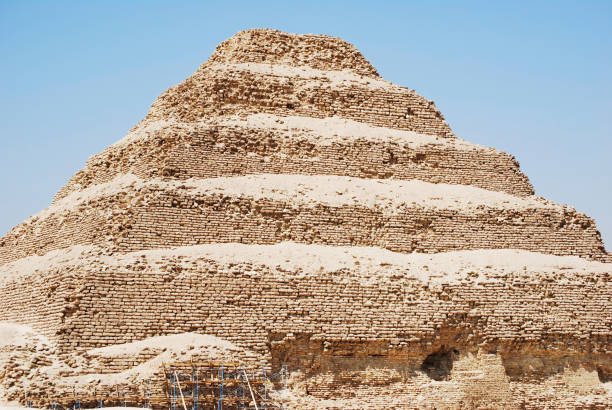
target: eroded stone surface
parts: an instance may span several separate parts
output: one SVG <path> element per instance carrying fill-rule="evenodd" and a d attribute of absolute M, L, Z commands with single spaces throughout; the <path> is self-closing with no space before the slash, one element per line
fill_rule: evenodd
<path fill-rule="evenodd" d="M 12 229 L 0 243 L 0 396 L 44 407 L 61 397 L 119 391 L 142 397 L 145 380 L 152 380 L 155 394 L 163 395 L 162 363 L 195 360 L 237 362 L 250 369 L 288 365 L 291 375 L 287 388 L 272 392 L 275 402 L 289 408 L 609 408 L 612 402 L 612 261 L 591 218 L 569 207 L 538 198 L 513 156 L 456 138 L 433 103 L 410 90 L 385 81 L 352 45 L 334 37 L 288 34 L 270 30 L 247 30 L 222 43 L 207 62 L 184 82 L 162 93 L 145 118 L 122 139 L 94 157 L 58 193 L 49 207 Z"/>

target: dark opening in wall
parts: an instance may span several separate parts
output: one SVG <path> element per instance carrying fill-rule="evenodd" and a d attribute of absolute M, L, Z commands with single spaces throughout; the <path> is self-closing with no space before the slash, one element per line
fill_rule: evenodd
<path fill-rule="evenodd" d="M 409 158 L 413 161 L 411 162 L 419 163 L 424 162 L 426 157 L 427 156 L 423 153 L 417 153 L 413 157 Z"/>
<path fill-rule="evenodd" d="M 287 109 L 292 109 L 292 110 L 294 109 L 294 105 L 291 103 L 287 103 L 286 106 Z"/>
<path fill-rule="evenodd" d="M 605 383 L 610 382 L 612 381 L 612 372 L 608 371 L 600 366 L 597 369 L 598 377 L 601 383 Z"/>
<path fill-rule="evenodd" d="M 453 366 L 453 362 L 458 354 L 457 350 L 451 349 L 448 350 L 442 349 L 431 354 L 426 357 L 421 366 L 421 370 L 423 371 L 431 378 L 439 381 L 448 379 Z"/>

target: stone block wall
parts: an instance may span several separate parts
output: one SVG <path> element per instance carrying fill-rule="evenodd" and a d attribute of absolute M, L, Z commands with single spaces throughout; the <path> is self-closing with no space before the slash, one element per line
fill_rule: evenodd
<path fill-rule="evenodd" d="M 591 218 L 575 213 L 565 214 L 557 210 L 541 209 L 508 210 L 488 209 L 465 212 L 454 210 L 405 207 L 394 214 L 358 205 L 337 207 L 324 204 L 299 204 L 268 200 L 256 200 L 244 197 L 232 198 L 214 195 L 188 196 L 163 195 L 145 200 L 147 207 L 135 207 L 126 236 L 120 239 L 121 249 L 130 250 L 220 242 L 231 242 L 255 244 L 271 244 L 289 240 L 302 243 L 315 243 L 344 246 L 377 246 L 399 252 L 419 252 L 432 253 L 456 250 L 513 248 L 560 255 L 576 255 L 592 259 L 606 259 L 610 256 L 605 252 Z"/>
<path fill-rule="evenodd" d="M 75 270 L 72 289 L 60 288 L 69 276 L 47 275 L 44 279 L 51 287 L 59 286 L 53 295 L 59 302 L 54 309 L 62 312 L 60 345 L 64 349 L 91 348 L 136 341 L 159 334 L 171 334 L 194 331 L 217 336 L 259 353 L 271 361 L 290 363 L 299 368 L 329 366 L 333 357 L 386 357 L 404 365 L 421 363 L 426 356 L 443 348 L 467 349 L 471 346 L 493 345 L 511 361 L 520 351 L 547 351 L 549 360 L 555 361 L 560 356 L 549 352 L 576 350 L 589 355 L 591 362 L 607 372 L 611 370 L 603 359 L 609 352 L 612 311 L 607 301 L 612 297 L 610 274 L 566 274 L 559 270 L 543 278 L 537 272 L 489 272 L 490 278 L 481 282 L 469 277 L 452 283 L 430 284 L 397 273 L 392 281 L 360 282 L 347 270 L 321 272 L 315 275 L 245 263 L 220 263 L 205 258 L 173 257 L 171 251 L 167 257 L 139 258 L 109 266 L 94 259 Z M 45 289 L 38 284 L 20 283 L 11 290 L 4 284 L 5 304 L 22 304 L 26 289 Z M 29 315 L 11 316 L 10 309 L 3 309 L 0 320 L 21 321 Z M 33 311 L 49 304 L 41 297 L 29 304 Z M 44 321 L 34 324 L 36 328 L 51 329 Z M 517 368 L 515 364 L 511 372 L 516 378 Z M 535 376 L 547 375 L 544 369 Z"/>
<path fill-rule="evenodd" d="M 252 63 L 269 63 L 284 64 L 292 66 L 305 66 L 320 70 L 349 70 L 363 76 L 379 77 L 376 70 L 361 54 L 353 45 L 339 38 L 320 35 L 298 35 L 284 33 L 276 30 L 258 29 L 244 30 L 220 44 L 209 58 L 209 62 L 217 64 Z"/>
<path fill-rule="evenodd" d="M 112 146 L 88 160 L 85 169 L 77 173 L 55 196 L 54 202 L 73 192 L 98 184 L 107 182 L 119 175 L 130 173 L 143 178 L 162 177 L 173 179 L 202 178 L 265 173 L 276 174 L 335 175 L 367 178 L 419 179 L 425 182 L 470 185 L 493 191 L 501 191 L 522 197 L 535 193 L 527 177 L 520 171 L 518 162 L 511 155 L 489 148 L 444 143 L 416 146 L 368 141 L 363 138 L 346 139 L 333 143 L 317 143 L 315 139 L 286 132 L 245 127 L 227 127 L 214 125 L 199 125 L 193 129 L 189 127 L 171 126 L 125 145 Z"/>
<path fill-rule="evenodd" d="M 18 323 L 31 326 L 45 336 L 53 340 L 58 340 L 59 335 L 62 331 L 65 317 L 75 311 L 79 294 L 74 292 L 79 288 L 79 282 L 74 282 L 75 276 L 73 269 L 53 269 L 49 271 L 41 271 L 36 274 L 14 280 L 3 280 L 0 284 L 0 321 Z"/>
<path fill-rule="evenodd" d="M 389 178 L 406 180 L 415 179 L 428 182 L 470 185 L 494 191 L 501 191 L 522 197 L 532 195 L 534 191 L 528 179 L 519 169 L 518 162 L 511 156 L 505 153 L 481 147 L 468 149 L 443 144 L 412 147 L 395 143 L 377 143 L 360 139 L 329 144 L 317 144 L 304 138 L 291 141 L 279 132 L 239 128 L 219 128 L 195 133 L 183 144 L 177 146 L 168 157 L 166 167 L 181 177 L 210 177 L 264 173 L 277 174 L 332 175 L 384 179 Z"/>
<path fill-rule="evenodd" d="M 293 115 L 317 118 L 323 118 L 335 116 L 377 126 L 413 131 L 423 134 L 440 136 L 446 138 L 454 138 L 454 134 L 433 102 L 425 99 L 407 88 L 390 86 L 386 89 L 349 85 L 341 86 L 314 82 L 310 79 L 305 79 L 262 74 L 243 70 L 238 68 L 234 71 L 217 70 L 204 66 L 183 83 L 169 89 L 160 95 L 145 118 L 144 123 L 160 119 L 190 122 L 200 121 L 215 116 L 234 114 L 266 113 L 284 116 Z"/>
<path fill-rule="evenodd" d="M 0 321 L 28 324 L 54 342 L 40 348 L 35 344 L 0 349 L 0 370 L 13 398 L 26 402 L 25 380 L 42 401 L 75 389 L 74 381 L 89 370 L 102 373 L 130 371 L 154 357 L 158 350 L 109 357 L 90 355 L 88 349 L 138 341 L 154 336 L 196 332 L 230 341 L 240 348 L 239 364 L 279 366 L 287 363 L 293 374 L 292 398 L 302 395 L 305 408 L 370 408 L 447 403 L 467 408 L 501 402 L 504 407 L 605 408 L 611 394 L 601 386 L 612 379 L 612 278 L 609 266 L 585 260 L 612 262 L 592 219 L 568 207 L 533 197 L 533 188 L 511 155 L 457 139 L 434 103 L 408 89 L 386 82 L 352 45 L 326 36 L 295 36 L 268 30 L 251 30 L 224 42 L 190 78 L 162 94 L 141 123 L 124 139 L 96 156 L 59 191 L 51 207 L 14 228 L 0 242 Z M 81 385 L 85 396 L 97 389 L 95 380 Z M 38 372 L 58 360 L 60 371 Z M 553 257 L 549 254 L 578 256 L 585 259 Z M 364 135 L 348 135 L 351 129 Z"/>
<path fill-rule="evenodd" d="M 43 255 L 50 251 L 66 248 L 76 245 L 107 245 L 112 247 L 113 243 L 112 239 L 122 235 L 123 223 L 127 223 L 124 217 L 125 213 L 122 209 L 122 199 L 120 195 L 115 197 L 98 199 L 71 209 L 63 210 L 57 213 L 51 213 L 42 217 L 36 217 L 15 227 L 0 240 L 0 265 L 33 255 Z M 28 240 L 22 240 L 26 236 Z"/>
<path fill-rule="evenodd" d="M 185 190 L 171 191 L 153 187 L 93 200 L 74 209 L 51 215 L 31 223 L 20 225 L 2 239 L 0 264 L 37 253 L 43 254 L 51 250 L 78 244 L 110 245 L 117 251 L 128 252 L 142 249 L 229 242 L 256 244 L 272 244 L 284 241 L 335 245 L 376 246 L 399 252 L 418 252 L 431 253 L 470 249 L 496 249 L 511 248 L 558 255 L 575 255 L 595 260 L 608 261 L 612 258 L 605 250 L 593 221 L 585 215 L 566 208 L 547 208 L 505 209 L 486 208 L 465 210 L 440 209 L 406 205 L 395 211 L 358 205 L 337 206 L 324 203 L 305 203 L 218 194 L 195 194 Z M 26 231 L 31 239 L 27 243 L 19 240 Z"/>
<path fill-rule="evenodd" d="M 192 331 L 215 335 L 258 354 L 258 365 L 265 361 L 275 370 L 283 363 L 305 372 L 307 388 L 311 397 L 322 399 L 358 398 L 371 407 L 380 402 L 380 395 L 399 389 L 392 397 L 400 404 L 423 395 L 432 401 L 437 395 L 427 390 L 433 377 L 452 378 L 452 383 L 437 382 L 438 388 L 449 389 L 439 396 L 478 401 L 479 394 L 465 394 L 473 390 L 491 397 L 510 391 L 527 407 L 539 402 L 582 403 L 585 397 L 571 397 L 562 376 L 567 369 L 580 368 L 599 374 L 602 381 L 612 377 L 609 352 L 612 286 L 610 274 L 556 270 L 551 272 L 489 270 L 449 282 L 427 283 L 398 271 L 387 276 L 390 280 L 364 281 L 362 276 L 347 269 L 311 272 L 247 263 L 218 262 L 211 258 L 175 255 L 169 250 L 166 254 L 118 257 L 110 265 L 96 258 L 62 266 L 60 270 L 44 272 L 1 285 L 0 319 L 28 324 L 57 341 L 61 353 L 80 352 L 91 348 L 141 340 L 151 336 Z M 126 370 L 152 357 L 155 352 L 110 360 L 88 355 L 91 369 L 103 372 Z M 448 370 L 437 376 L 422 370 L 427 358 L 453 351 Z M 478 356 L 476 364 L 468 362 L 476 350 L 489 350 L 490 354 Z M 556 398 L 546 397 L 550 388 L 558 390 Z"/>

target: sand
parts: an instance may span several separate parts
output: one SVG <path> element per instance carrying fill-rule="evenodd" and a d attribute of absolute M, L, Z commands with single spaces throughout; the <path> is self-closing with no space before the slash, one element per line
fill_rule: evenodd
<path fill-rule="evenodd" d="M 26 325 L 16 324 L 14 323 L 0 322 L 0 347 L 10 346 L 19 347 L 25 347 L 35 341 L 37 346 L 44 344 L 49 344 L 49 340 L 36 332 L 30 327 Z"/>
<path fill-rule="evenodd" d="M 554 277 L 562 282 L 576 275 L 583 276 L 610 271 L 610 264 L 590 261 L 574 256 L 558 256 L 511 249 L 459 251 L 430 254 L 415 253 L 403 254 L 376 247 L 332 246 L 284 242 L 273 245 L 251 245 L 231 243 L 189 246 L 170 249 L 157 249 L 135 252 L 119 256 L 100 256 L 100 260 L 109 266 L 131 264 L 145 257 L 149 265 L 161 264 L 162 259 L 170 257 L 176 258 L 186 265 L 193 260 L 213 260 L 222 265 L 232 265 L 243 263 L 266 267 L 277 271 L 273 274 L 279 277 L 315 276 L 323 272 L 344 271 L 343 276 L 347 281 L 354 281 L 367 285 L 383 282 L 390 282 L 402 277 L 418 280 L 424 283 L 452 283 L 464 280 L 471 275 L 474 282 L 502 280 L 509 273 L 533 277 Z M 254 269 L 244 273 L 254 276 L 267 274 Z"/>
<path fill-rule="evenodd" d="M 62 358 L 50 354 L 46 357 L 52 361 L 51 365 L 41 367 L 36 375 L 54 380 L 63 386 L 72 386 L 78 390 L 87 385 L 93 385 L 97 387 L 108 386 L 137 384 L 156 375 L 165 363 L 190 360 L 194 358 L 235 363 L 241 357 L 258 355 L 239 348 L 230 342 L 211 335 L 191 333 L 178 334 L 153 337 L 135 342 L 108 346 L 87 351 L 88 360 L 128 359 L 133 361 L 141 353 L 145 354 L 145 360 L 139 364 L 115 373 L 88 373 L 90 367 L 76 353 L 70 365 Z M 45 338 L 28 327 L 13 323 L 1 322 L 0 327 L 0 347 L 8 345 L 25 349 L 38 349 L 37 341 Z M 17 403 L 1 401 L 5 393 L 0 385 L 0 409 L 7 408 L 21 409 Z M 79 374 L 75 376 L 63 375 L 63 373 Z"/>
<path fill-rule="evenodd" d="M 204 69 L 224 72 L 248 72 L 257 74 L 281 77 L 286 77 L 287 80 L 294 79 L 306 79 L 311 80 L 307 87 L 320 86 L 323 84 L 333 87 L 344 87 L 359 86 L 376 90 L 399 91 L 404 92 L 408 89 L 396 85 L 381 78 L 368 77 L 359 75 L 349 70 L 320 70 L 305 66 L 300 67 L 280 64 L 258 63 L 223 63 L 225 64 L 208 65 Z"/>
<path fill-rule="evenodd" d="M 144 180 L 132 174 L 123 174 L 106 183 L 93 185 L 83 190 L 73 192 L 14 228 L 14 230 L 52 215 L 58 215 L 76 208 L 83 204 L 103 197 L 115 195 L 122 192 L 132 192 L 147 189 L 157 191 L 178 191 L 187 195 L 222 195 L 260 200 L 270 199 L 297 205 L 361 206 L 383 210 L 385 214 L 397 214 L 410 207 L 432 209 L 446 209 L 471 213 L 486 208 L 502 210 L 522 210 L 538 208 L 546 208 L 561 211 L 574 209 L 534 196 L 520 198 L 503 192 L 491 191 L 471 186 L 424 182 L 419 180 L 398 180 L 388 179 L 380 180 L 330 175 L 268 174 L 257 174 L 241 176 L 166 181 L 159 178 Z M 111 209 L 99 210 L 99 212 L 110 213 Z"/>
<path fill-rule="evenodd" d="M 154 352 L 153 357 L 140 364 L 121 372 L 98 374 L 93 373 L 76 376 L 65 377 L 64 382 L 70 384 L 74 383 L 78 384 L 97 383 L 104 385 L 113 385 L 125 383 L 134 383 L 139 380 L 145 380 L 151 377 L 166 363 L 180 361 L 188 361 L 194 356 L 207 358 L 212 361 L 234 362 L 240 349 L 230 342 L 214 336 L 195 333 L 182 333 L 180 334 L 153 337 L 135 342 L 108 346 L 90 350 L 86 353 L 92 357 L 115 358 L 123 357 L 134 358 L 140 353 L 145 351 Z"/>
<path fill-rule="evenodd" d="M 310 142 L 321 146 L 330 145 L 334 143 L 344 143 L 356 140 L 364 140 L 369 142 L 398 144 L 403 147 L 415 148 L 430 145 L 435 145 L 451 147 L 458 149 L 486 149 L 483 147 L 458 138 L 444 138 L 434 135 L 421 134 L 416 132 L 370 125 L 352 120 L 338 117 L 318 118 L 299 116 L 279 116 L 271 114 L 260 113 L 249 115 L 245 117 L 231 116 L 218 117 L 218 124 L 225 126 L 237 126 L 245 128 L 282 130 L 286 132 L 285 137 L 289 139 L 306 139 Z"/>
<path fill-rule="evenodd" d="M 283 242 L 275 245 L 252 245 L 232 243 L 211 244 L 139 251 L 122 254 L 104 255 L 98 248 L 77 246 L 58 251 L 53 251 L 43 256 L 32 256 L 0 266 L 0 283 L 39 274 L 51 269 L 68 266 L 99 267 L 126 267 L 144 259 L 147 265 L 153 267 L 142 274 L 157 274 L 163 261 L 170 258 L 186 265 L 198 260 L 212 260 L 222 265 L 245 263 L 268 268 L 278 276 L 297 277 L 344 270 L 343 276 L 346 280 L 369 284 L 379 281 L 392 281 L 398 278 L 409 278 L 428 283 L 447 283 L 460 281 L 479 272 L 475 281 L 495 281 L 510 273 L 533 277 L 552 277 L 560 281 L 570 280 L 576 276 L 588 276 L 592 274 L 610 272 L 610 264 L 592 261 L 573 256 L 557 256 L 520 250 L 506 249 L 457 251 L 432 254 L 413 253 L 409 254 L 399 253 L 376 247 L 336 246 Z M 247 270 L 247 274 L 256 276 L 266 274 L 256 269 Z M 216 344 L 214 340 L 201 340 L 197 343 Z M 139 349 L 140 345 L 122 347 L 122 349 Z M 158 343 L 171 343 L 173 339 L 161 339 Z"/>
<path fill-rule="evenodd" d="M 269 129 L 286 132 L 283 137 L 289 140 L 305 140 L 320 146 L 330 145 L 334 143 L 347 143 L 357 140 L 363 140 L 375 143 L 388 143 L 397 144 L 403 147 L 414 148 L 431 145 L 441 146 L 463 150 L 485 149 L 494 151 L 494 149 L 485 147 L 469 142 L 457 137 L 447 138 L 409 131 L 371 125 L 352 120 L 336 117 L 318 118 L 302 116 L 280 116 L 272 114 L 259 113 L 245 116 L 232 115 L 222 116 L 195 122 L 186 122 L 175 119 L 154 120 L 140 123 L 123 138 L 109 147 L 116 148 L 121 148 L 133 142 L 146 139 L 164 130 L 168 131 L 177 129 L 192 132 L 219 125 L 238 127 L 246 129 Z"/>
<path fill-rule="evenodd" d="M 205 348 L 225 350 L 237 350 L 238 348 L 230 342 L 211 335 L 204 335 L 196 333 L 185 333 L 179 334 L 154 337 L 132 343 L 120 344 L 89 350 L 88 354 L 96 356 L 109 357 L 115 357 L 119 355 L 135 355 L 145 349 L 168 349 L 179 350 L 184 349 L 188 346 L 193 346 L 199 348 Z"/>
<path fill-rule="evenodd" d="M 32 407 L 33 408 L 28 407 L 24 407 L 12 405 L 4 405 L 0 402 L 0 410 L 22 410 L 26 409 L 31 410 L 43 410 L 38 408 Z M 105 410 L 141 410 L 144 408 L 140 407 L 104 407 Z M 86 409 L 86 407 L 81 407 L 82 409 Z"/>
<path fill-rule="evenodd" d="M 22 410 L 26 409 L 33 410 L 40 410 L 37 408 L 33 408 L 9 405 L 2 405 L 0 402 L 0 410 Z M 104 407 L 104 409 L 109 410 L 141 410 L 144 408 L 140 407 Z M 85 407 L 81 407 L 82 409 L 86 409 Z"/>

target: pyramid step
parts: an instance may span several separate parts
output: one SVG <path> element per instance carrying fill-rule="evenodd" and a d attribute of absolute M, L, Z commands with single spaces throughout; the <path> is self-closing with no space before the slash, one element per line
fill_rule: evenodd
<path fill-rule="evenodd" d="M 285 116 L 294 115 L 321 118 L 336 116 L 373 125 L 413 131 L 445 138 L 455 138 L 454 134 L 433 102 L 426 99 L 407 88 L 395 85 L 382 79 L 374 79 L 342 71 L 326 71 L 288 66 L 281 64 L 230 64 L 221 66 L 206 62 L 182 84 L 172 87 L 160 95 L 143 121 L 147 123 L 156 120 L 178 120 L 186 122 L 197 122 L 211 117 L 232 114 L 243 114 L 265 113 Z"/>
<path fill-rule="evenodd" d="M 510 343 L 514 351 L 532 351 L 533 345 L 544 338 L 563 337 L 564 343 L 559 349 L 581 344 L 581 334 L 589 334 L 589 342 L 603 352 L 609 343 L 606 335 L 595 335 L 603 328 L 612 308 L 608 302 L 611 288 L 610 265 L 572 257 L 559 257 L 514 250 L 460 251 L 433 255 L 396 253 L 374 247 L 343 247 L 286 243 L 271 245 L 248 245 L 231 243 L 147 250 L 123 254 L 110 254 L 103 248 L 74 247 L 0 266 L 0 320 L 23 321 L 39 316 L 38 326 L 45 325 L 44 334 L 60 340 L 62 346 L 99 347 L 111 344 L 134 342 L 150 335 L 191 332 L 216 335 L 241 345 L 269 345 L 276 353 L 295 345 L 296 361 L 310 354 L 321 354 L 324 342 L 330 341 L 330 352 L 359 347 L 377 355 L 420 367 L 425 352 L 432 350 L 431 343 L 459 343 L 463 346 L 486 340 L 490 343 Z M 573 327 L 579 327 L 582 333 L 567 333 Z M 567 308 L 555 306 L 560 302 L 568 302 Z M 78 289 L 77 304 L 73 298 Z"/>
<path fill-rule="evenodd" d="M 76 174 L 56 196 L 56 201 L 73 191 L 109 181 L 118 175 L 130 172 L 145 178 L 154 176 L 180 179 L 213 177 L 265 173 L 286 174 L 333 175 L 380 179 L 419 179 L 427 182 L 469 185 L 496 191 L 504 191 L 517 196 L 533 195 L 533 188 L 513 157 L 503 152 L 469 143 L 458 138 L 450 139 L 381 127 L 375 127 L 338 117 L 322 119 L 295 116 L 283 117 L 267 114 L 255 114 L 244 118 L 232 116 L 223 117 L 203 123 L 187 123 L 160 121 L 138 127 L 130 132 L 125 138 L 89 160 L 84 170 Z"/>
<path fill-rule="evenodd" d="M 427 183 L 422 181 L 378 180 L 333 176 L 263 175 L 188 180 L 184 181 L 142 180 L 130 175 L 70 195 L 11 231 L 2 241 L 2 263 L 40 251 L 44 252 L 75 244 L 108 244 L 121 251 L 222 242 L 270 244 L 288 240 L 297 242 L 336 245 L 377 246 L 394 251 L 432 253 L 465 249 L 513 248 L 562 255 L 573 255 L 608 261 L 593 220 L 573 209 L 534 197 L 521 198 L 502 193 L 465 186 Z M 25 230 L 31 236 L 27 243 L 18 240 Z"/>

